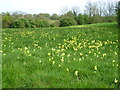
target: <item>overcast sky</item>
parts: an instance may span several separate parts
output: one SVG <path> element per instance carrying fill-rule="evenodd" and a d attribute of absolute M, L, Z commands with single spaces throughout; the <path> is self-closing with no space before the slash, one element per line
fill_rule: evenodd
<path fill-rule="evenodd" d="M 59 14 L 61 13 L 61 9 L 63 9 L 67 7 L 69 9 L 76 6 L 79 7 L 80 7 L 80 11 L 82 12 L 86 3 L 88 0 L 0 0 L 0 12 L 6 12 L 19 11 L 23 11 L 27 13 L 35 14 L 42 13 L 47 13 L 51 14 L 55 13 Z M 103 1 L 119 1 L 117 0 L 100 0 Z M 90 0 L 93 1 L 99 1 L 97 0 Z"/>

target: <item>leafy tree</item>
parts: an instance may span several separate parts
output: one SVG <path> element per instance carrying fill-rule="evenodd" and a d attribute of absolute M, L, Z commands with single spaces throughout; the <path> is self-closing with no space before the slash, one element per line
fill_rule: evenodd
<path fill-rule="evenodd" d="M 2 22 L 3 28 L 10 28 L 12 23 L 13 23 L 13 17 L 9 14 L 11 13 L 6 12 L 8 13 L 4 13 L 2 16 Z"/>
<path fill-rule="evenodd" d="M 120 26 L 120 2 L 119 0 L 117 7 L 117 11 L 116 9 L 117 13 L 117 18 L 119 28 Z"/>
<path fill-rule="evenodd" d="M 52 20 L 58 20 L 59 18 L 60 17 L 56 14 L 54 14 L 49 18 Z"/>
<path fill-rule="evenodd" d="M 17 21 L 16 19 L 12 25 L 13 28 L 25 28 L 25 24 L 23 19 L 22 18 L 18 18 Z"/>

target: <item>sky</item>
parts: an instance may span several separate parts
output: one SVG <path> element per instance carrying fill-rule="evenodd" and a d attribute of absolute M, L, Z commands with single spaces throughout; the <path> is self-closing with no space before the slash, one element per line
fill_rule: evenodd
<path fill-rule="evenodd" d="M 0 12 L 10 12 L 17 11 L 21 11 L 31 14 L 47 13 L 51 14 L 55 13 L 60 14 L 62 13 L 62 10 L 67 9 L 69 9 L 73 7 L 79 7 L 79 11 L 82 12 L 83 12 L 84 7 L 86 4 L 88 0 L 0 0 Z M 118 1 L 116 0 L 100 0 L 103 1 Z M 95 2 L 99 0 L 91 0 L 91 1 Z"/>

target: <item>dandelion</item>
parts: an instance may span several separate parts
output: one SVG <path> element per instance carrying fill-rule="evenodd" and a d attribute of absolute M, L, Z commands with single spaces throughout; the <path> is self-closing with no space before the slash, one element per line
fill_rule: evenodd
<path fill-rule="evenodd" d="M 95 70 L 97 70 L 97 66 L 95 64 L 94 69 Z"/>
<path fill-rule="evenodd" d="M 117 55 L 117 52 L 115 52 L 115 55 Z"/>
<path fill-rule="evenodd" d="M 74 51 L 78 51 L 76 50 L 78 49 L 73 47 Z"/>
<path fill-rule="evenodd" d="M 81 56 L 84 54 L 80 53 L 80 57 Z"/>
<path fill-rule="evenodd" d="M 94 53 L 94 56 L 96 56 L 96 53 Z"/>
<path fill-rule="evenodd" d="M 4 53 L 3 56 L 6 56 L 6 53 Z"/>
<path fill-rule="evenodd" d="M 62 53 L 61 56 L 64 56 L 65 54 L 66 53 Z"/>
<path fill-rule="evenodd" d="M 24 62 L 24 65 L 26 65 L 26 62 Z"/>
<path fill-rule="evenodd" d="M 59 67 L 61 67 L 60 63 L 58 66 Z"/>
<path fill-rule="evenodd" d="M 65 51 L 65 49 L 61 49 L 61 51 Z"/>
<path fill-rule="evenodd" d="M 1 53 L 4 51 L 0 50 L 0 54 Z"/>
<path fill-rule="evenodd" d="M 106 56 L 106 52 L 105 54 L 104 52 L 103 57 Z"/>
<path fill-rule="evenodd" d="M 52 47 L 52 51 L 55 51 L 54 47 L 53 49 Z"/>
<path fill-rule="evenodd" d="M 50 57 L 49 60 L 50 61 L 51 61 Z"/>
<path fill-rule="evenodd" d="M 81 61 L 81 59 L 78 60 Z"/>
<path fill-rule="evenodd" d="M 71 55 L 69 54 L 66 56 L 69 57 Z"/>
<path fill-rule="evenodd" d="M 43 61 L 39 60 L 39 64 L 40 63 Z"/>
<path fill-rule="evenodd" d="M 79 71 L 75 71 L 74 75 L 77 76 L 78 76 Z"/>
<path fill-rule="evenodd" d="M 55 61 L 52 61 L 53 66 L 55 63 Z"/>
<path fill-rule="evenodd" d="M 25 51 L 26 50 L 29 48 L 25 47 Z"/>
<path fill-rule="evenodd" d="M 55 58 L 52 57 L 51 59 L 53 60 Z"/>
<path fill-rule="evenodd" d="M 52 55 L 50 54 L 52 53 L 48 53 L 48 56 Z"/>
<path fill-rule="evenodd" d="M 30 56 L 31 56 L 31 54 L 27 55 Z"/>
<path fill-rule="evenodd" d="M 115 66 L 120 66 L 118 64 Z"/>
<path fill-rule="evenodd" d="M 61 58 L 61 62 L 64 62 L 63 58 L 62 60 Z"/>
<path fill-rule="evenodd" d="M 111 61 L 114 63 L 115 61 L 116 60 Z"/>
<path fill-rule="evenodd" d="M 115 78 L 114 82 L 117 83 L 118 83 L 118 80 Z"/>
<path fill-rule="evenodd" d="M 91 51 L 88 52 L 91 53 Z"/>
<path fill-rule="evenodd" d="M 35 51 L 35 50 L 36 49 L 32 50 Z"/>
<path fill-rule="evenodd" d="M 97 57 L 99 57 L 98 54 Z"/>
<path fill-rule="evenodd" d="M 30 53 L 28 49 L 27 53 L 29 54 Z"/>
<path fill-rule="evenodd" d="M 66 70 L 67 71 L 69 71 L 68 67 Z"/>
<path fill-rule="evenodd" d="M 94 49 L 91 50 L 94 51 Z"/>

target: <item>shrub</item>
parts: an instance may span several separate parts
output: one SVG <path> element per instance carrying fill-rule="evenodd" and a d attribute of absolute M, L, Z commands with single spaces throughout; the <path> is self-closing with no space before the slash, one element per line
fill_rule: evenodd
<path fill-rule="evenodd" d="M 25 23 L 23 18 L 18 18 L 17 21 L 16 19 L 12 25 L 13 28 L 25 28 Z"/>
<path fill-rule="evenodd" d="M 78 24 L 77 23 L 74 19 L 74 18 L 66 16 L 67 17 L 62 18 L 60 21 L 60 27 L 69 26 Z"/>
<path fill-rule="evenodd" d="M 81 14 L 79 14 L 76 19 L 78 25 L 81 25 L 85 23 L 84 16 Z"/>
<path fill-rule="evenodd" d="M 8 13 L 3 14 L 2 17 L 2 22 L 3 28 L 11 28 L 11 26 L 14 21 L 13 17 L 7 12 Z"/>
<path fill-rule="evenodd" d="M 84 20 L 85 24 L 88 24 L 89 23 L 89 19 L 88 15 L 85 14 L 84 16 Z"/>
<path fill-rule="evenodd" d="M 30 27 L 32 28 L 36 28 L 36 24 L 35 20 L 31 19 L 30 21 L 29 19 Z"/>

